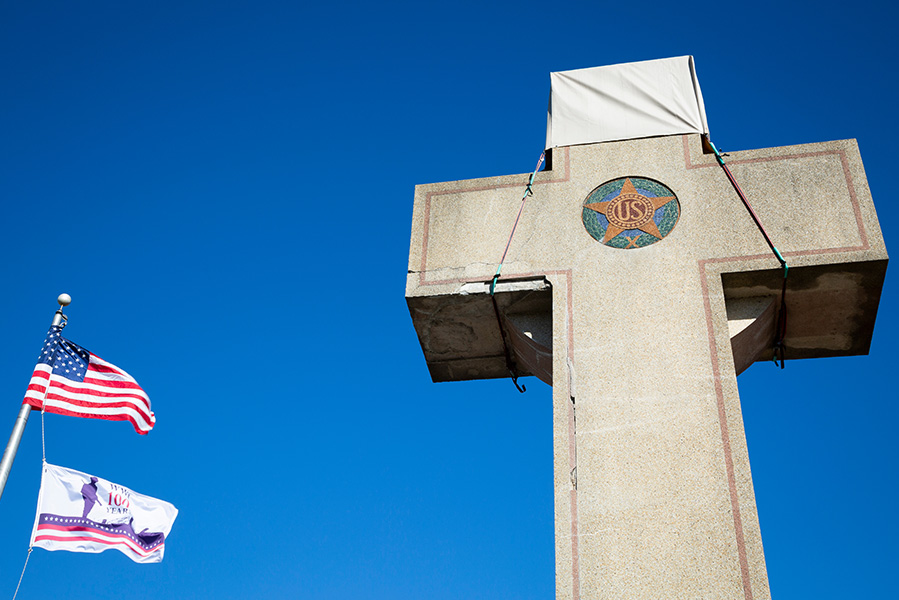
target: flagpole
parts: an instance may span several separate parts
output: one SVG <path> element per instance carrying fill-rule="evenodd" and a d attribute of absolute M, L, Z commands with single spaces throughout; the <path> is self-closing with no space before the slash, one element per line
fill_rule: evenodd
<path fill-rule="evenodd" d="M 29 404 L 23 403 L 17 417 L 9 440 L 0 463 L 0 496 L 1 498 L 25 428 L 29 416 L 32 408 Z M 53 318 L 51 326 L 57 326 L 61 324 L 64 317 L 63 308 L 71 303 L 71 297 L 64 293 L 59 295 L 57 301 L 60 306 Z"/>

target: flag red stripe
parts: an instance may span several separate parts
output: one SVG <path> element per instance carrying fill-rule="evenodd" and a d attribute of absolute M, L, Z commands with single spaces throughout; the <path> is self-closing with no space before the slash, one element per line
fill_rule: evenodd
<path fill-rule="evenodd" d="M 96 401 L 76 399 L 66 395 L 54 393 L 56 388 L 51 386 L 50 390 L 46 396 L 47 400 L 63 402 L 77 406 L 95 408 L 114 408 L 131 407 L 145 415 L 149 419 L 149 413 L 146 409 L 146 405 L 142 402 L 135 402 L 126 397 L 120 397 L 110 396 L 113 401 Z"/>
<path fill-rule="evenodd" d="M 136 382 L 105 378 L 101 377 L 90 377 L 89 375 L 84 377 L 84 383 L 108 387 L 143 390 Z M 33 373 L 32 378 L 37 377 L 44 379 L 50 379 L 50 372 L 36 369 Z M 101 366 L 90 363 L 88 370 L 88 375 L 93 371 L 101 371 L 97 367 Z"/>
<path fill-rule="evenodd" d="M 126 534 L 113 531 L 107 531 L 92 527 L 81 525 L 68 525 L 44 522 L 38 525 L 38 531 L 50 530 L 64 532 L 82 532 L 91 535 L 96 535 L 100 541 L 109 541 L 105 538 L 115 538 L 120 541 L 124 541 L 131 544 L 135 542 Z M 136 545 L 133 547 L 143 553 L 151 553 L 164 545 L 164 541 L 148 550 Z M 73 538 L 64 538 L 67 539 L 75 539 Z"/>
<path fill-rule="evenodd" d="M 95 390 L 81 390 L 74 387 L 59 384 L 57 380 L 52 380 L 47 391 L 47 386 L 38 384 L 29 385 L 26 395 L 26 402 L 39 409 L 44 396 L 49 400 L 66 403 L 86 408 L 131 408 L 140 414 L 147 422 L 152 423 L 154 419 L 152 411 L 149 406 L 148 399 L 144 396 L 136 396 L 132 394 L 94 393 L 87 393 Z M 102 398 L 113 401 L 98 401 Z M 95 397 L 97 401 L 90 400 Z"/>
<path fill-rule="evenodd" d="M 150 420 L 154 411 L 148 409 L 147 404 L 143 398 L 138 398 L 136 402 L 128 396 L 120 396 L 109 394 L 105 394 L 101 397 L 113 399 L 111 402 L 107 401 L 103 402 L 77 399 L 70 396 L 52 393 L 57 388 L 52 385 L 46 395 L 48 400 L 52 400 L 58 402 L 64 402 L 84 407 L 99 408 L 132 408 L 140 413 Z M 24 398 L 38 405 L 43 401 L 45 388 L 36 386 L 33 387 L 29 386 L 28 391 L 33 393 L 26 393 Z"/>
<path fill-rule="evenodd" d="M 101 414 L 73 411 L 54 406 L 48 406 L 44 411 L 54 414 L 77 417 L 99 419 L 113 421 L 128 421 L 134 426 L 137 433 L 145 436 L 153 425 L 153 422 L 140 423 L 131 415 L 126 413 L 110 414 Z M 38 399 L 27 398 L 24 402 L 39 410 L 42 408 L 41 401 Z M 146 426 L 146 431 L 141 428 Z"/>
<path fill-rule="evenodd" d="M 148 413 L 139 406 L 127 403 L 92 403 L 84 401 L 75 402 L 66 398 L 60 399 L 53 394 L 47 394 L 47 407 L 43 406 L 43 397 L 26 397 L 25 402 L 38 409 L 44 408 L 47 412 L 62 414 L 67 407 L 71 407 L 76 415 L 91 418 L 98 418 L 109 419 L 115 413 L 108 413 L 107 409 L 120 409 L 122 414 L 127 415 L 135 419 L 139 419 L 147 429 L 151 428 L 155 422 L 155 416 L 152 411 Z M 133 415 L 128 411 L 133 411 Z M 85 410 L 76 410 L 80 408 Z"/>
<path fill-rule="evenodd" d="M 83 405 L 110 406 L 122 406 L 122 404 L 116 404 L 116 399 L 134 406 L 146 414 L 151 412 L 146 396 L 123 393 L 110 393 L 98 392 L 61 385 L 56 382 L 51 382 L 48 392 L 46 385 L 30 384 L 27 389 L 26 396 L 38 399 L 46 393 L 50 399 L 62 400 Z M 85 396 L 91 398 L 97 398 L 96 402 L 80 399 L 79 396 Z M 109 398 L 114 402 L 103 402 L 99 400 Z M 60 393 L 54 395 L 54 390 Z"/>
<path fill-rule="evenodd" d="M 144 402 L 146 401 L 145 395 L 127 392 L 121 392 L 113 391 L 105 392 L 94 389 L 71 384 L 63 383 L 57 380 L 50 382 L 51 389 L 58 389 L 75 394 L 81 394 L 102 397 L 129 397 L 138 399 Z"/>
<path fill-rule="evenodd" d="M 125 381 L 105 379 L 86 376 L 83 380 L 85 384 L 92 384 L 106 387 L 115 388 L 143 390 L 140 386 L 135 383 Z M 88 372 L 89 375 L 92 370 L 92 368 Z"/>
<path fill-rule="evenodd" d="M 145 406 L 126 401 L 116 402 L 95 402 L 71 399 L 67 397 L 50 393 L 46 395 L 47 405 L 46 411 L 53 411 L 50 409 L 64 405 L 84 409 L 82 412 L 86 414 L 107 414 L 110 409 L 121 409 L 132 410 L 137 416 L 152 426 L 155 421 L 155 414 L 151 411 L 147 411 Z M 28 395 L 24 400 L 39 410 L 43 404 L 44 396 L 37 397 Z"/>
<path fill-rule="evenodd" d="M 135 548 L 123 541 L 111 542 L 106 541 L 91 537 L 84 536 L 72 537 L 56 536 L 47 534 L 35 535 L 35 543 L 43 541 L 51 541 L 63 544 L 70 542 L 76 543 L 79 542 L 92 542 L 100 544 L 110 549 L 118 549 L 128 553 L 132 553 L 141 557 L 149 556 L 149 554 L 143 554 L 135 550 Z"/>
<path fill-rule="evenodd" d="M 130 379 L 131 377 L 126 373 L 110 364 L 105 362 L 101 363 L 91 360 L 89 364 L 89 368 L 96 371 L 106 373 L 110 373 L 121 376 L 126 377 Z M 94 356 L 92 354 L 92 358 L 99 358 Z"/>
<path fill-rule="evenodd" d="M 105 532 L 96 532 L 103 536 L 117 538 L 114 542 L 103 537 L 91 535 L 96 531 L 89 528 L 79 527 L 66 527 L 43 524 L 38 527 L 38 532 L 48 530 L 85 532 L 86 536 L 62 536 L 38 533 L 35 537 L 35 542 L 45 540 L 63 542 L 71 542 L 85 541 L 94 542 L 113 547 L 120 546 L 124 546 L 133 552 L 145 557 L 159 551 L 164 548 L 164 542 L 155 547 L 151 550 L 146 550 L 137 546 L 126 536 Z"/>
<path fill-rule="evenodd" d="M 146 407 L 141 404 L 137 404 L 126 400 L 115 402 L 104 402 L 104 403 L 81 400 L 76 400 L 70 397 L 55 394 L 51 392 L 46 395 L 46 400 L 53 401 L 62 402 L 76 407 L 101 409 L 108 408 L 132 408 L 137 412 L 149 423 L 153 421 L 152 412 L 146 411 Z"/>
<path fill-rule="evenodd" d="M 83 383 L 85 387 L 80 387 L 78 382 L 64 378 L 58 374 L 56 378 L 50 386 L 63 388 L 68 391 L 98 395 L 102 395 L 104 393 L 87 386 L 90 385 L 106 388 L 113 390 L 121 389 L 126 390 L 136 390 L 137 394 L 130 394 L 127 392 L 114 392 L 115 394 L 138 396 L 148 401 L 147 393 L 135 382 L 108 380 L 99 378 L 85 377 Z M 36 369 L 33 373 L 32 379 L 37 378 L 48 380 L 50 379 L 50 373 L 46 371 Z M 43 388 L 35 387 L 37 383 L 30 383 L 29 388 L 43 393 Z M 63 383 L 62 379 L 69 383 Z"/>

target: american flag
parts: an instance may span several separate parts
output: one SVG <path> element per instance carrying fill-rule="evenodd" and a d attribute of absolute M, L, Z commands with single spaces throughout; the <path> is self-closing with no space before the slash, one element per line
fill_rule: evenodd
<path fill-rule="evenodd" d="M 152 429 L 155 421 L 148 396 L 132 377 L 122 370 L 61 336 L 62 326 L 51 326 L 34 371 L 23 402 L 47 412 L 79 417 L 131 422 L 139 434 L 145 434 Z"/>

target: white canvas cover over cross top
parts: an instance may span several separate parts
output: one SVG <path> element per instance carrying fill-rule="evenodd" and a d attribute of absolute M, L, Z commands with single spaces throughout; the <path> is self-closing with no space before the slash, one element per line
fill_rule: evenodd
<path fill-rule="evenodd" d="M 547 124 L 546 149 L 565 146 L 631 139 L 695 133 L 709 134 L 705 110 L 692 55 L 671 58 L 551 73 L 551 90 Z"/>

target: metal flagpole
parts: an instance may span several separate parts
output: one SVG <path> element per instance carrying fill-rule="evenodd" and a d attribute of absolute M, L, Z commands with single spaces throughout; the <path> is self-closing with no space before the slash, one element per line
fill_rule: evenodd
<path fill-rule="evenodd" d="M 1 497 L 20 443 L 29 416 L 32 408 L 29 404 L 23 403 L 15 422 L 12 432 L 0 463 L 0 497 Z M 55 314 L 51 326 L 56 326 L 61 324 L 64 318 L 63 308 L 71 303 L 71 297 L 64 293 L 59 296 L 57 300 L 60 307 Z"/>

